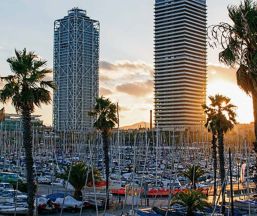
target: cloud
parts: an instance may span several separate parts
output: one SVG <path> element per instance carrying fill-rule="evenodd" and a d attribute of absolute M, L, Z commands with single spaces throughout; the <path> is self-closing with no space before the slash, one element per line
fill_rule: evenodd
<path fill-rule="evenodd" d="M 113 92 L 109 89 L 102 87 L 101 87 L 99 91 L 100 91 L 100 95 L 105 95 L 103 96 L 111 95 Z"/>
<path fill-rule="evenodd" d="M 44 79 L 46 81 L 53 81 L 53 73 L 50 73 L 46 74 L 46 75 Z"/>
<path fill-rule="evenodd" d="M 105 75 L 100 74 L 100 78 L 99 76 L 100 82 L 104 82 L 112 80 L 111 79 L 111 78 Z"/>
<path fill-rule="evenodd" d="M 130 70 L 128 71 L 137 70 L 143 70 L 148 73 L 153 74 L 153 69 L 152 65 L 146 63 L 141 61 L 130 61 L 124 60 L 122 61 L 118 61 L 114 63 L 112 63 L 105 61 L 101 61 L 100 64 L 100 70 L 114 71 L 125 70 Z"/>
<path fill-rule="evenodd" d="M 100 69 L 105 70 L 115 70 L 115 65 L 106 61 L 101 61 L 99 67 L 100 65 Z"/>
<path fill-rule="evenodd" d="M 208 73 L 208 81 L 209 83 L 215 80 L 220 79 L 232 82 L 236 82 L 236 68 L 232 68 L 216 65 L 208 65 L 207 69 Z"/>
<path fill-rule="evenodd" d="M 115 100 L 120 101 L 121 97 L 125 97 L 123 93 L 127 93 L 126 101 L 131 100 L 133 105 L 136 97 L 151 96 L 153 95 L 153 81 L 151 81 L 153 72 L 153 68 L 151 65 L 141 61 L 129 61 L 122 60 L 114 62 L 101 61 L 100 65 L 100 86 L 104 88 L 112 91 L 111 98 Z M 143 100 L 140 97 L 139 100 Z"/>
<path fill-rule="evenodd" d="M 154 101 L 153 97 L 148 98 L 144 99 L 144 102 L 147 104 L 153 104 L 154 102 Z"/>
<path fill-rule="evenodd" d="M 122 106 L 119 105 L 119 111 L 124 112 L 130 111 L 130 109 L 128 107 Z"/>
<path fill-rule="evenodd" d="M 149 110 L 148 109 L 147 107 L 143 107 L 138 109 L 142 111 L 151 111 Z"/>
<path fill-rule="evenodd" d="M 150 77 L 153 77 L 154 71 L 154 70 L 153 66 L 142 61 L 136 61 L 120 60 L 122 61 L 117 61 L 113 63 L 106 61 L 101 61 L 100 64 L 100 81 L 105 82 L 111 81 L 114 79 L 120 79 L 120 81 L 129 80 L 133 80 L 138 79 L 135 81 L 139 82 L 143 79 L 150 79 Z M 207 66 L 208 76 L 208 81 L 210 82 L 215 79 L 220 78 L 231 81 L 236 81 L 236 68 L 231 68 L 220 65 L 215 65 L 211 64 Z"/>
<path fill-rule="evenodd" d="M 133 82 L 125 83 L 116 87 L 116 90 L 120 92 L 125 93 L 132 96 L 141 97 L 151 94 L 153 91 L 153 82 L 152 80 L 148 80 L 144 82 Z"/>

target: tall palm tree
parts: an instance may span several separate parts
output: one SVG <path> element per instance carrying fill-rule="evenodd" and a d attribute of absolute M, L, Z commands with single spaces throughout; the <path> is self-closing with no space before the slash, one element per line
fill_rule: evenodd
<path fill-rule="evenodd" d="M 102 96 L 103 97 L 96 98 L 96 103 L 93 111 L 89 112 L 89 115 L 92 116 L 96 117 L 96 121 L 94 122 L 94 126 L 97 130 L 101 131 L 103 143 L 104 160 L 105 166 L 106 187 L 106 197 L 107 201 L 106 203 L 106 207 L 109 208 L 109 139 L 111 134 L 111 130 L 113 129 L 118 122 L 117 113 L 117 108 L 116 104 L 112 103 L 107 97 L 107 99 Z"/>
<path fill-rule="evenodd" d="M 219 60 L 229 66 L 238 67 L 236 74 L 237 76 L 237 84 L 244 92 L 252 97 L 253 106 L 255 139 L 254 146 L 254 150 L 257 155 L 257 75 L 257 23 L 257 5 L 256 1 L 248 0 L 243 0 L 237 7 L 236 5 L 228 7 L 228 15 L 231 20 L 231 24 L 222 22 L 217 25 L 211 27 L 211 34 L 210 38 L 215 40 L 215 45 L 221 44 L 222 50 L 219 55 Z M 257 167 L 257 158 L 256 160 L 256 169 Z M 257 175 L 256 177 L 256 183 L 257 181 Z"/>
<path fill-rule="evenodd" d="M 209 205 L 207 201 L 207 196 L 201 192 L 196 190 L 186 190 L 176 194 L 172 199 L 170 203 L 170 206 L 177 204 L 181 205 L 187 208 L 187 212 L 186 215 L 189 216 L 193 216 L 195 215 L 195 211 L 199 210 L 201 211 L 205 210 L 203 209 L 210 206 Z"/>
<path fill-rule="evenodd" d="M 211 121 L 212 127 L 212 128 L 216 130 L 218 135 L 218 145 L 219 161 L 220 169 L 219 167 L 222 189 L 222 203 L 223 203 L 222 207 L 223 214 L 225 210 L 224 208 L 225 196 L 225 169 L 224 148 L 224 134 L 233 128 L 236 123 L 236 115 L 235 110 L 236 106 L 232 104 L 231 105 L 230 98 L 218 94 L 214 96 L 209 96 L 210 101 L 210 105 L 209 106 L 205 105 L 207 111 L 208 109 L 211 114 L 211 119 L 208 120 Z"/>
<path fill-rule="evenodd" d="M 217 188 L 217 182 L 216 184 L 217 176 L 217 130 L 215 122 L 215 111 L 211 108 L 210 108 L 205 104 L 201 106 L 203 107 L 205 113 L 207 116 L 205 127 L 209 130 L 208 131 L 212 133 L 212 150 L 213 164 L 214 182 L 214 195 L 213 193 L 214 199 L 213 198 L 214 202 L 216 200 Z"/>
<path fill-rule="evenodd" d="M 23 146 L 25 150 L 25 156 L 27 176 L 28 206 L 28 215 L 32 216 L 34 208 L 34 202 L 35 192 L 33 160 L 32 153 L 32 136 L 31 115 L 36 107 L 40 107 L 41 104 L 48 104 L 51 102 L 51 98 L 50 91 L 47 90 L 47 88 L 54 88 L 54 83 L 51 81 L 45 81 L 46 75 L 53 72 L 45 68 L 46 64 L 46 61 L 40 60 L 38 56 L 33 52 L 27 52 L 25 48 L 23 51 L 19 51 L 15 50 L 15 56 L 7 59 L 13 74 L 6 77 L 1 77 L 1 79 L 5 84 L 3 88 L 0 92 L 0 99 L 4 104 L 10 99 L 17 112 L 22 114 L 23 138 Z"/>
<path fill-rule="evenodd" d="M 188 166 L 186 170 L 182 172 L 181 171 L 181 175 L 189 179 L 193 187 L 193 189 L 196 189 L 196 183 L 197 183 L 199 178 L 203 176 L 205 172 L 204 171 L 200 166 L 196 165 L 197 166 L 193 165 L 192 166 Z"/>
<path fill-rule="evenodd" d="M 92 173 L 92 168 L 87 166 L 86 165 L 84 162 L 78 162 L 74 164 L 65 168 L 65 172 L 58 176 L 61 178 L 68 181 L 74 188 L 74 198 L 76 198 L 78 200 L 82 200 L 82 190 L 84 186 L 93 182 L 93 178 L 95 182 L 97 182 L 101 180 L 101 178 L 99 170 L 95 169 L 93 169 L 93 176 Z"/>

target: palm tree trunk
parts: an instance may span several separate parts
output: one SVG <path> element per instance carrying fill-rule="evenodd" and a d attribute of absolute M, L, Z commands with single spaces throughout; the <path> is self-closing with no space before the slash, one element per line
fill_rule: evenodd
<path fill-rule="evenodd" d="M 224 215 L 225 211 L 225 182 L 225 168 L 224 151 L 224 134 L 222 129 L 218 130 L 218 150 L 219 154 L 220 168 L 221 188 L 222 192 L 222 204 L 221 209 L 222 207 L 222 212 Z"/>
<path fill-rule="evenodd" d="M 81 190 L 77 190 L 77 188 L 74 192 L 74 198 L 80 201 L 84 200 L 83 199 L 82 195 L 82 191 Z"/>
<path fill-rule="evenodd" d="M 255 136 L 255 140 L 253 144 L 255 153 L 256 153 L 256 159 L 255 163 L 256 163 L 255 165 L 257 170 L 257 96 L 256 92 L 255 95 L 253 92 L 252 96 L 253 104 L 254 120 L 254 128 Z M 257 174 L 255 174 L 254 179 L 256 186 L 257 184 Z"/>
<path fill-rule="evenodd" d="M 28 108 L 24 107 L 22 110 L 22 114 L 23 134 L 23 144 L 25 151 L 25 155 L 27 178 L 27 184 L 28 200 L 27 198 L 28 206 L 28 211 L 27 215 L 29 216 L 33 216 L 34 206 L 35 193 L 34 174 L 33 162 L 32 149 L 32 138 L 31 119 L 31 112 Z"/>
<path fill-rule="evenodd" d="M 194 181 L 193 185 L 193 189 L 196 190 L 196 183 Z"/>
<path fill-rule="evenodd" d="M 104 159 L 105 169 L 106 185 L 106 208 L 109 209 L 109 132 L 108 130 L 104 130 L 102 131 L 103 145 Z"/>
<path fill-rule="evenodd" d="M 216 141 L 217 143 L 217 138 L 215 133 L 213 133 L 212 136 L 212 151 L 213 161 L 214 181 L 214 192 L 213 197 L 214 195 L 214 200 L 216 199 L 217 191 L 217 185 L 216 181 L 217 179 L 217 148 Z"/>
<path fill-rule="evenodd" d="M 190 207 L 189 209 L 188 207 L 186 216 L 194 216 L 194 213 L 192 209 Z"/>

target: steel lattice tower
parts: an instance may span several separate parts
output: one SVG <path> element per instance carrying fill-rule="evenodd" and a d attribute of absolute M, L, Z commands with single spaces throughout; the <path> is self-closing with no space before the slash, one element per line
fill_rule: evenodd
<path fill-rule="evenodd" d="M 99 33 L 100 27 L 99 22 L 91 19 L 87 16 L 86 11 L 76 8 L 68 11 L 68 15 L 54 22 L 54 78 L 57 88 L 54 93 L 53 121 L 55 130 L 60 131 L 64 131 L 68 130 L 73 131 L 84 131 L 92 128 L 94 119 L 87 114 L 91 111 L 95 103 L 95 98 L 98 97 L 99 87 Z"/>

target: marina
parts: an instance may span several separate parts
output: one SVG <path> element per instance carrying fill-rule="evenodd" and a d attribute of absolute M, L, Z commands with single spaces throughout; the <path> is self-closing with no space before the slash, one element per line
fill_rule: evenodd
<path fill-rule="evenodd" d="M 63 216 L 257 216 L 257 13 L 257 0 L 240 0 L 239 5 L 232 0 L 227 1 L 187 0 L 164 0 L 94 1 L 76 0 L 76 7 L 74 1 L 52 0 L 36 1 L 18 0 L 15 4 L 11 1 L 1 1 L 0 21 L 3 34 L 0 34 L 0 210 L 0 216 L 39 216 L 44 215 Z M 51 28 L 52 37 L 48 34 Z"/>
<path fill-rule="evenodd" d="M 91 134 L 75 133 L 56 133 L 42 130 L 38 128 L 33 131 L 33 149 L 37 188 L 35 204 L 38 214 L 51 214 L 56 215 L 61 214 L 65 215 L 73 212 L 79 215 L 84 215 L 90 212 L 96 215 L 110 214 L 115 215 L 162 215 L 162 212 L 167 212 L 163 215 L 174 215 L 183 214 L 183 208 L 176 206 L 168 206 L 171 199 L 178 193 L 193 188 L 192 182 L 182 174 L 191 166 L 199 166 L 205 173 L 197 179 L 196 188 L 207 196 L 208 201 L 212 207 L 208 210 L 210 214 L 214 212 L 220 213 L 221 192 L 220 179 L 217 177 L 217 194 L 214 198 L 213 162 L 211 154 L 210 134 L 205 130 L 188 130 L 184 131 L 179 128 L 167 131 L 143 129 L 135 130 L 118 130 L 112 134 L 110 145 L 110 181 L 109 186 L 110 198 L 110 209 L 106 209 L 106 201 L 103 157 L 101 136 L 96 133 Z M 0 179 L 2 183 L 0 183 L 0 214 L 23 214 L 26 210 L 26 192 L 20 192 L 25 181 L 25 171 L 24 154 L 21 143 L 21 132 L 17 131 L 0 132 L 2 138 L 0 166 L 1 168 Z M 256 195 L 255 185 L 253 181 L 255 158 L 250 146 L 251 140 L 237 138 L 237 142 L 233 149 L 232 172 L 233 195 L 236 212 L 254 214 L 256 207 L 255 199 Z M 60 177 L 67 169 L 80 162 L 99 171 L 100 177 L 97 181 L 89 183 L 83 187 L 81 199 L 77 200 L 73 197 L 74 187 L 69 183 L 69 179 L 64 180 Z M 226 211 L 230 211 L 231 188 L 230 183 L 228 162 L 229 158 L 228 152 L 225 150 L 226 168 Z M 242 164 L 246 164 L 245 180 L 241 183 Z M 91 173 L 87 173 L 87 179 Z M 19 190 L 13 190 L 17 186 Z"/>

